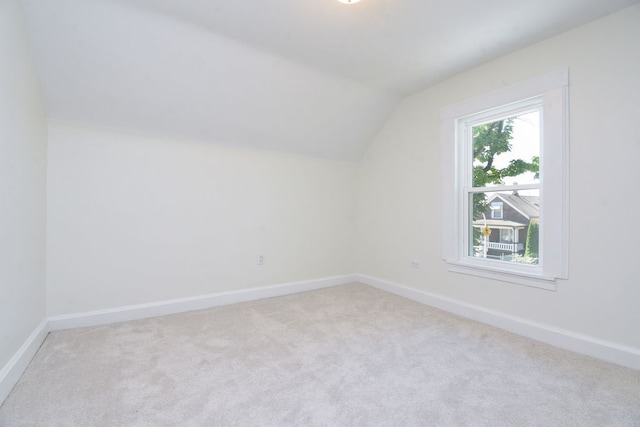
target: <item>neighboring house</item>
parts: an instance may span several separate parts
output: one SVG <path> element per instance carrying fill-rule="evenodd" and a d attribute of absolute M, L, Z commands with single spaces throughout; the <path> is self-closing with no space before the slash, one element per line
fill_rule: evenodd
<path fill-rule="evenodd" d="M 489 237 L 487 256 L 501 258 L 515 254 L 524 254 L 528 228 L 531 221 L 539 221 L 539 196 L 523 196 L 514 191 L 513 193 L 495 193 L 487 199 L 486 224 L 491 230 Z M 485 226 L 485 218 L 478 218 L 473 223 L 474 228 L 481 229 Z M 483 251 L 481 246 L 478 250 Z"/>

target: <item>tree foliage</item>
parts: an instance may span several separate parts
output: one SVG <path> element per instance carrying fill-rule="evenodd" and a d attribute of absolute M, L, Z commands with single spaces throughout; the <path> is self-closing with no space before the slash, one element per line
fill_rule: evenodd
<path fill-rule="evenodd" d="M 537 220 L 532 220 L 529 224 L 527 232 L 527 237 L 525 250 L 524 257 L 527 258 L 537 259 L 539 255 L 539 226 Z"/>
<path fill-rule="evenodd" d="M 504 178 L 518 176 L 526 172 L 533 172 L 537 179 L 539 174 L 539 156 L 534 156 L 529 163 L 522 159 L 512 159 L 506 167 L 500 168 L 495 166 L 496 158 L 501 154 L 511 151 L 512 147 L 511 143 L 513 136 L 513 126 L 514 118 L 507 119 L 473 127 L 473 187 L 484 187 L 491 184 L 504 184 Z M 482 193 L 475 193 L 473 202 L 474 212 L 480 214 L 486 211 L 486 195 Z"/>

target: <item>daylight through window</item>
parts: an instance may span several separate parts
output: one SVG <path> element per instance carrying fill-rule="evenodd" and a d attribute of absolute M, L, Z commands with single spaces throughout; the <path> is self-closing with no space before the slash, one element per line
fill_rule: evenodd
<path fill-rule="evenodd" d="M 442 112 L 442 159 L 443 257 L 451 271 L 477 275 L 555 290 L 555 279 L 567 277 L 568 243 L 568 71 L 561 70 L 445 108 Z"/>
<path fill-rule="evenodd" d="M 470 209 L 468 238 L 469 246 L 468 255 L 505 262 L 514 262 L 530 264 L 539 264 L 538 227 L 540 220 L 539 202 L 540 194 L 540 125 L 539 120 L 542 107 L 540 98 L 533 107 L 530 100 L 523 104 L 527 111 L 506 117 L 475 124 L 472 118 L 465 122 L 464 134 L 472 139 L 465 144 L 472 158 L 467 197 Z M 500 185 L 501 191 L 490 191 Z"/>

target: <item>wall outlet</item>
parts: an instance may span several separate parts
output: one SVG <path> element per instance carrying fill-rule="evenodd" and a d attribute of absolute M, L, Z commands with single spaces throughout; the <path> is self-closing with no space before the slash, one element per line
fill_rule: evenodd
<path fill-rule="evenodd" d="M 421 267 L 421 263 L 419 260 L 415 259 L 411 259 L 410 262 L 410 267 L 416 269 L 420 269 Z"/>
<path fill-rule="evenodd" d="M 265 259 L 264 255 L 258 255 L 257 258 L 257 265 L 264 265 L 265 261 Z"/>

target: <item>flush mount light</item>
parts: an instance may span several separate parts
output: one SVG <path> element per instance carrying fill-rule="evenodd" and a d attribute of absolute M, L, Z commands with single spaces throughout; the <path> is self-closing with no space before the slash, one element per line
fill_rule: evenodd
<path fill-rule="evenodd" d="M 346 4 L 352 4 L 357 3 L 361 0 L 337 0 L 340 2 Z"/>

